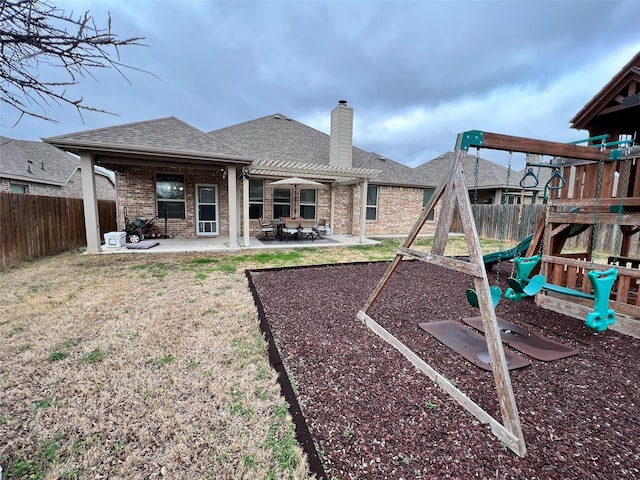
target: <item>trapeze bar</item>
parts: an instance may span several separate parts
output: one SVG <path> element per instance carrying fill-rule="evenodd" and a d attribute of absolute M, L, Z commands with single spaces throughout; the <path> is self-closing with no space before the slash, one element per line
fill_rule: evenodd
<path fill-rule="evenodd" d="M 543 164 L 537 163 L 530 163 L 526 162 L 526 167 L 533 167 L 550 168 L 555 169 L 560 168 L 563 166 L 562 165 L 547 163 L 541 163 Z"/>

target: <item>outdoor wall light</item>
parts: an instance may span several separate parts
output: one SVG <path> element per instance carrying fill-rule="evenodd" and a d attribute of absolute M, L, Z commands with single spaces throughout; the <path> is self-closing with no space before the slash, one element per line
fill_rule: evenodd
<path fill-rule="evenodd" d="M 224 178 L 225 180 L 227 176 L 227 172 L 225 168 L 221 168 L 221 172 L 223 180 Z"/>

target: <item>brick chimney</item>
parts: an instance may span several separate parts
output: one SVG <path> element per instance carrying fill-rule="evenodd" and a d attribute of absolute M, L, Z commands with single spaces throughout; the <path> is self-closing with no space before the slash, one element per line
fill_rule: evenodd
<path fill-rule="evenodd" d="M 353 126 L 353 108 L 347 106 L 347 100 L 340 100 L 337 106 L 332 110 L 331 115 L 330 145 L 329 164 L 333 166 L 348 167 L 352 167 L 352 148 Z"/>

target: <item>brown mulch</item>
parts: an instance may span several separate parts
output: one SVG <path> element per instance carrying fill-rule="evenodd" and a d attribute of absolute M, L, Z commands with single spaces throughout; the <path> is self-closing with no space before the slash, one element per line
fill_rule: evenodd
<path fill-rule="evenodd" d="M 509 371 L 527 446 L 527 455 L 522 459 L 503 446 L 488 429 L 411 365 L 409 361 L 355 318 L 389 264 L 383 262 L 253 271 L 248 272 L 259 305 L 287 369 L 327 478 L 346 479 L 506 478 L 511 479 L 607 479 L 640 478 L 640 371 L 638 359 L 640 340 L 614 331 L 593 332 L 581 321 L 537 307 L 530 299 L 515 304 L 502 299 L 495 312 L 499 317 L 580 350 L 578 355 L 550 362 L 531 359 L 531 366 Z M 475 316 L 479 311 L 468 304 L 464 293 L 470 282 L 466 276 L 422 262 L 404 261 L 368 314 L 497 419 L 501 421 L 492 374 L 471 364 L 420 329 L 417 323 Z M 510 273 L 501 271 L 501 287 L 505 277 Z"/>

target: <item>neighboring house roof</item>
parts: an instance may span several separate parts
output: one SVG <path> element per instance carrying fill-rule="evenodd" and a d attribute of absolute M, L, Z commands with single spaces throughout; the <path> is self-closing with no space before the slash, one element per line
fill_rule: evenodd
<path fill-rule="evenodd" d="M 246 155 L 256 159 L 254 165 L 282 165 L 287 164 L 303 166 L 308 165 L 310 169 L 320 172 L 329 167 L 330 136 L 280 113 L 270 115 L 207 133 L 210 137 L 230 146 Z M 353 146 L 352 153 L 352 171 L 357 174 L 357 169 L 362 169 L 363 176 L 371 176 L 371 171 L 378 171 L 378 175 L 368 181 L 373 184 L 425 187 L 429 185 L 411 168 L 372 152 L 368 152 Z"/>
<path fill-rule="evenodd" d="M 640 114 L 640 52 L 638 52 L 627 65 L 622 68 L 571 120 L 572 128 L 578 129 L 593 130 L 593 126 L 604 121 L 603 116 L 613 114 L 617 116 L 622 115 L 622 121 L 628 124 L 629 130 L 621 133 L 633 134 L 638 125 Z"/>
<path fill-rule="evenodd" d="M 224 160 L 247 164 L 252 160 L 244 157 L 235 150 L 207 135 L 203 132 L 173 116 L 164 118 L 90 130 L 42 139 L 46 142 L 74 153 L 89 151 L 97 154 L 142 156 L 160 158 L 173 158 L 190 159 L 198 161 L 217 160 Z"/>
<path fill-rule="evenodd" d="M 61 186 L 65 185 L 79 166 L 80 161 L 77 157 L 52 146 L 47 143 L 36 141 L 17 140 L 6 137 L 0 135 L 0 177 L 16 180 Z"/>
<path fill-rule="evenodd" d="M 477 183 L 476 180 L 475 169 L 476 155 L 467 154 L 463 162 L 463 170 L 466 184 L 469 189 L 475 188 L 476 184 L 481 189 L 503 189 L 506 185 L 508 168 L 480 157 L 478 161 Z M 438 186 L 451 175 L 451 168 L 454 162 L 455 156 L 454 152 L 448 152 L 413 169 Z M 519 182 L 522 175 L 519 172 L 512 170 L 510 175 L 509 188 L 519 187 Z"/>

